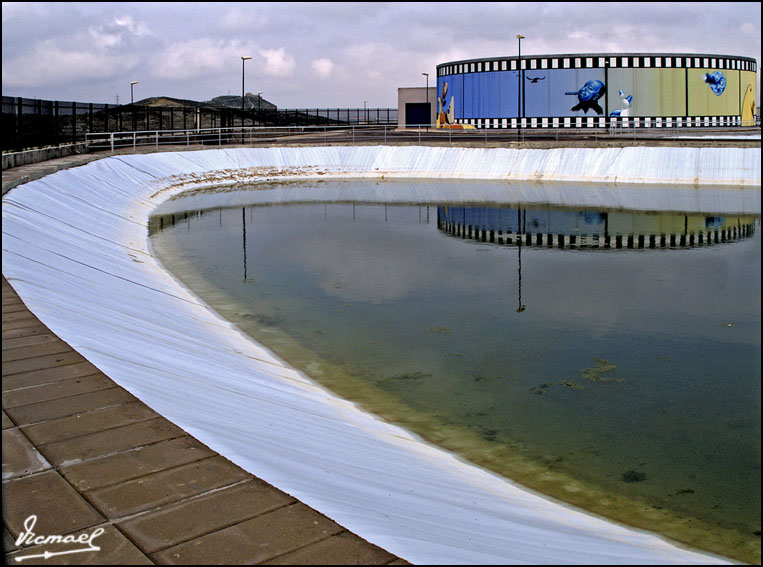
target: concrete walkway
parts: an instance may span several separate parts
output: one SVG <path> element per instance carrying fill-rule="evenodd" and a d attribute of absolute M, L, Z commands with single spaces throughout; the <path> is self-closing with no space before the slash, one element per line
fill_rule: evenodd
<path fill-rule="evenodd" d="M 156 413 L 112 381 L 48 329 L 27 308 L 3 276 L 2 291 L 2 338 L 3 538 L 6 563 L 51 564 L 401 564 L 405 562 L 353 534 L 326 517 L 231 463 Z M 3 171 L 3 194 L 14 185 L 91 160 L 93 156 L 73 156 Z M 33 538 L 72 535 L 68 543 Z"/>

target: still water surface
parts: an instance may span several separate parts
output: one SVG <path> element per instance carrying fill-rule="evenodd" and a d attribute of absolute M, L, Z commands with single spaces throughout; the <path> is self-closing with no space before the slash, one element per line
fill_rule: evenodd
<path fill-rule="evenodd" d="M 685 527 L 714 533 L 719 541 L 703 547 L 749 559 L 760 538 L 760 217 L 511 205 L 316 203 L 222 208 L 152 218 L 151 223 L 153 250 L 168 269 L 218 311 L 282 357 L 342 395 L 478 463 L 556 497 L 617 519 L 660 531 L 697 545 L 703 543 Z"/>

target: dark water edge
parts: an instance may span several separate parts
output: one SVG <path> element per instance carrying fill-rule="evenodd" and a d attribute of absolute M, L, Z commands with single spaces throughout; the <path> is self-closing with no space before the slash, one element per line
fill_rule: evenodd
<path fill-rule="evenodd" d="M 367 368 L 348 368 L 317 343 L 277 328 L 277 310 L 255 308 L 224 288 L 209 283 L 206 273 L 192 266 L 171 246 L 163 250 L 155 235 L 153 242 L 158 257 L 173 274 L 227 319 L 296 368 L 343 397 L 357 402 L 364 408 L 425 438 L 481 466 L 554 498 L 616 521 L 658 532 L 691 546 L 752 563 L 760 561 L 759 510 L 757 527 L 746 521 L 733 521 L 718 517 L 724 502 L 713 502 L 693 478 L 675 486 L 670 493 L 659 495 L 636 487 L 647 487 L 654 476 L 661 474 L 652 462 L 646 472 L 640 459 L 633 459 L 634 450 L 617 459 L 598 453 L 595 447 L 584 447 L 571 451 L 562 429 L 553 431 L 560 439 L 542 451 L 530 449 L 522 439 L 522 431 L 512 431 L 489 420 L 484 405 L 462 410 L 451 408 L 446 412 L 432 411 L 400 396 L 397 389 L 403 382 L 423 387 L 430 373 L 427 368 L 403 364 L 382 376 L 369 377 Z M 581 390 L 569 384 L 587 381 L 583 386 L 606 401 L 607 391 L 622 385 L 617 379 L 625 366 L 621 362 L 633 345 L 633 336 L 622 336 L 622 348 L 618 351 L 616 339 L 602 352 L 575 353 L 573 348 L 564 350 L 576 375 L 551 382 L 544 376 L 527 383 L 533 372 L 533 360 L 528 361 L 525 376 L 512 391 L 526 394 L 527 411 L 559 412 Z M 526 248 L 524 252 L 524 286 L 533 285 L 532 262 L 553 253 L 555 264 L 577 261 L 573 256 L 582 252 Z M 485 367 L 481 373 L 471 372 L 471 385 L 488 399 L 500 369 Z M 457 338 L 456 324 L 432 324 L 418 331 L 435 341 Z M 525 287 L 524 299 L 513 290 L 504 300 L 518 311 L 528 302 L 530 311 L 537 308 L 536 296 Z M 608 467 L 608 480 L 581 474 L 580 462 L 591 469 Z M 664 412 L 659 429 L 670 429 L 685 418 Z M 561 341 L 569 329 L 561 328 L 547 334 L 545 346 Z M 497 244 L 477 242 L 484 254 L 496 254 Z M 638 351 L 651 352 L 660 341 L 643 340 Z M 648 442 L 634 435 L 629 445 L 646 451 Z M 738 427 L 749 431 L 749 417 L 743 416 L 735 422 Z M 464 354 L 452 351 L 452 364 L 462 364 Z M 700 494 L 708 506 L 687 505 Z M 512 263 L 511 287 L 517 287 L 516 264 Z M 512 259 L 515 263 L 518 246 L 515 240 L 511 249 Z M 224 213 L 241 219 L 242 212 L 238 209 Z M 250 256 L 250 267 L 256 275 L 256 256 Z M 654 352 L 654 359 L 669 359 L 666 353 Z M 193 221 L 188 217 L 179 224 L 188 229 Z M 750 242 L 756 241 L 759 255 L 759 229 Z M 469 425 L 454 417 L 469 417 Z M 662 366 L 670 367 L 669 360 L 661 360 Z M 251 225 L 249 237 L 258 234 Z M 267 291 L 257 301 L 266 302 Z M 581 253 L 605 255 L 600 251 Z M 712 356 L 698 351 L 695 356 Z M 728 429 L 735 429 L 733 419 Z M 741 345 L 742 352 L 751 346 Z M 698 436 L 708 433 L 699 429 Z"/>

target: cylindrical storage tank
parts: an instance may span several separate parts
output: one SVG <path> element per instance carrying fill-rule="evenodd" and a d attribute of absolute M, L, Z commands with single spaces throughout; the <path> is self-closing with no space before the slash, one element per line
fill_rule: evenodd
<path fill-rule="evenodd" d="M 752 58 L 724 55 L 686 54 L 623 54 L 542 55 L 466 60 L 437 65 L 437 126 L 448 128 L 502 128 L 627 127 L 705 127 L 754 126 L 757 109 L 757 62 Z"/>

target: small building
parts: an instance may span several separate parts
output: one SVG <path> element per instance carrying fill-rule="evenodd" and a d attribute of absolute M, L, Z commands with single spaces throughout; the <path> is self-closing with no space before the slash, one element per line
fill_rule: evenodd
<path fill-rule="evenodd" d="M 412 87 L 408 88 L 398 88 L 398 128 L 426 126 L 433 126 L 436 120 L 435 105 L 437 98 L 435 87 Z"/>

